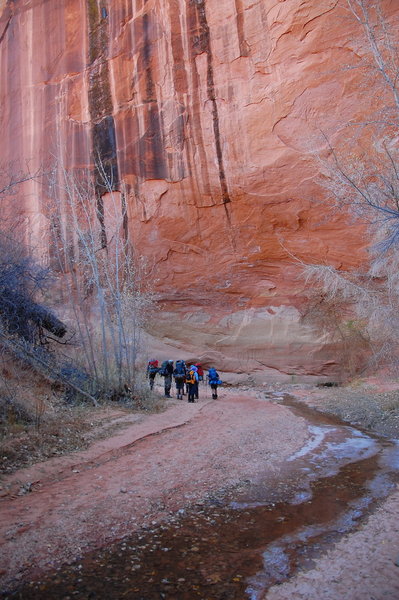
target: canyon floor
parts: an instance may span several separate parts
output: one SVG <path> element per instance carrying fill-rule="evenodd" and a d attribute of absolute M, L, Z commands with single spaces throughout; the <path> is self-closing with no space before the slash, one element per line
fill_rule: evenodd
<path fill-rule="evenodd" d="M 276 386 L 266 390 L 253 389 L 221 390 L 218 400 L 212 401 L 203 387 L 198 403 L 192 404 L 174 399 L 168 400 L 164 411 L 152 414 L 133 413 L 120 409 L 104 409 L 103 421 L 111 425 L 114 432 L 94 442 L 86 449 L 53 457 L 5 476 L 1 483 L 0 508 L 0 576 L 4 598 L 11 597 L 13 588 L 30 580 L 34 581 L 65 563 L 138 531 L 155 526 L 192 507 L 199 507 L 247 486 L 261 475 L 270 483 L 270 501 L 279 502 L 293 487 L 299 475 L 286 470 L 290 457 L 301 450 L 309 437 L 306 420 L 295 415 L 288 407 L 266 398 L 288 393 L 302 403 L 337 414 L 342 418 L 389 437 L 397 437 L 398 405 L 396 387 L 370 382 L 367 387 L 330 389 L 313 388 L 309 386 Z M 376 504 L 367 516 L 360 521 L 355 530 L 326 543 L 306 566 L 302 566 L 285 581 L 252 598 L 272 600 L 302 599 L 311 600 L 398 600 L 399 592 L 399 492 L 395 487 L 388 496 Z"/>

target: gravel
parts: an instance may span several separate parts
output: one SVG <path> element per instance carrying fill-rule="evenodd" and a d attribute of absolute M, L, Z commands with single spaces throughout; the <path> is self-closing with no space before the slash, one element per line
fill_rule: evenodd
<path fill-rule="evenodd" d="M 367 386 L 358 388 L 350 386 L 326 388 L 322 387 L 309 389 L 294 388 L 288 392 L 308 405 L 322 411 L 336 416 L 347 422 L 382 436 L 395 439 L 399 439 L 399 390 L 380 392 Z"/>

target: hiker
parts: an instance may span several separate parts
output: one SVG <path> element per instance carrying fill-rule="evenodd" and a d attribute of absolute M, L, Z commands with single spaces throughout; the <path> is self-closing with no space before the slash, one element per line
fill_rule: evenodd
<path fill-rule="evenodd" d="M 186 362 L 183 360 L 180 361 L 184 368 L 185 372 L 184 382 L 183 389 L 183 395 L 185 394 L 186 382 L 187 367 Z M 188 391 L 187 392 L 188 394 Z"/>
<path fill-rule="evenodd" d="M 195 398 L 198 399 L 199 397 L 199 382 L 203 381 L 204 376 L 204 372 L 202 367 L 201 364 L 195 364 L 196 368 L 197 368 L 198 380 L 196 387 Z"/>
<path fill-rule="evenodd" d="M 186 373 L 186 369 L 184 361 L 180 360 L 176 362 L 176 364 L 173 373 L 174 378 L 176 387 L 177 395 L 177 399 L 183 399 L 184 390 L 184 386 Z"/>
<path fill-rule="evenodd" d="M 172 383 L 172 377 L 174 369 L 173 366 L 173 360 L 167 360 L 169 361 L 164 361 L 161 368 L 160 373 L 164 378 L 164 394 L 166 398 L 171 398 L 170 392 Z"/>
<path fill-rule="evenodd" d="M 195 365 L 191 365 L 188 370 L 186 377 L 186 382 L 188 386 L 188 403 L 195 403 L 195 396 L 198 385 L 198 377 L 197 368 Z"/>
<path fill-rule="evenodd" d="M 185 391 L 188 395 L 189 391 L 189 383 L 188 385 L 186 378 L 185 381 Z M 185 361 L 184 360 L 184 364 L 186 371 L 186 376 L 188 372 L 189 371 L 189 367 L 187 365 Z"/>
<path fill-rule="evenodd" d="M 195 365 L 197 368 L 198 378 L 200 382 L 203 381 L 204 376 L 204 372 L 201 364 L 195 364 Z"/>
<path fill-rule="evenodd" d="M 217 392 L 218 386 L 222 383 L 219 378 L 219 374 L 218 373 L 214 367 L 211 367 L 208 372 L 207 378 L 212 390 L 212 397 L 213 399 L 217 399 Z"/>
<path fill-rule="evenodd" d="M 154 385 L 155 377 L 159 370 L 158 365 L 158 360 L 154 359 L 152 359 L 148 362 L 147 369 L 147 376 L 149 379 L 149 383 L 151 391 L 152 390 Z"/>

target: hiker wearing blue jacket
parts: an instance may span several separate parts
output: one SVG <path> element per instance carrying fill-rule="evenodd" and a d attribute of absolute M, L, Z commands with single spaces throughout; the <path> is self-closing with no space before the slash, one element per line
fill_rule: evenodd
<path fill-rule="evenodd" d="M 217 392 L 218 386 L 221 382 L 219 378 L 219 374 L 218 373 L 214 367 L 211 367 L 208 372 L 207 376 L 210 387 L 211 385 L 212 393 L 212 397 L 213 399 L 217 399 Z"/>

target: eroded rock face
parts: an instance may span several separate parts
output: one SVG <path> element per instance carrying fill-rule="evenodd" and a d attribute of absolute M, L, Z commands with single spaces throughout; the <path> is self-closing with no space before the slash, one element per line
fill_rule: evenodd
<path fill-rule="evenodd" d="M 153 281 L 163 307 L 151 332 L 151 346 L 162 355 L 179 352 L 227 371 L 261 373 L 270 378 L 332 375 L 336 369 L 334 354 L 320 331 L 301 321 L 305 282 L 298 277 L 302 261 L 324 262 L 349 269 L 363 259 L 362 231 L 351 229 L 350 236 L 341 215 L 326 216 L 326 207 L 312 201 L 324 195 L 318 180 L 320 167 L 312 152 L 326 152 L 326 138 L 333 144 L 344 132 L 346 123 L 372 111 L 373 93 L 365 94 L 360 85 L 362 72 L 344 67 L 358 64 L 367 49 L 343 0 L 111 0 L 1 0 L 0 43 L 1 163 L 27 165 L 32 172 L 58 163 L 67 169 L 89 165 L 94 152 L 114 177 L 114 189 L 124 193 L 128 208 L 127 232 L 151 267 Z M 12 211 L 21 210 L 29 219 L 28 234 L 49 251 L 47 192 L 39 180 L 31 180 L 13 203 Z M 399 10 L 388 0 L 384 4 L 393 19 Z"/>

